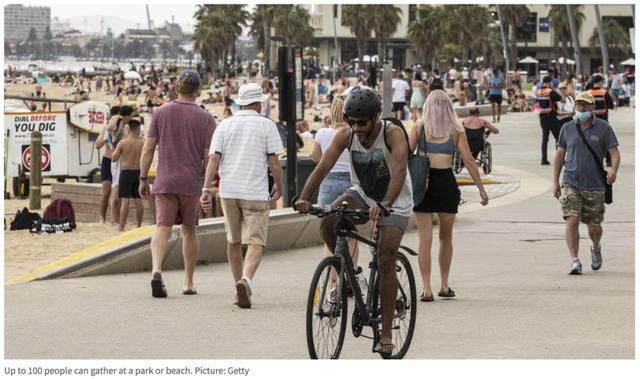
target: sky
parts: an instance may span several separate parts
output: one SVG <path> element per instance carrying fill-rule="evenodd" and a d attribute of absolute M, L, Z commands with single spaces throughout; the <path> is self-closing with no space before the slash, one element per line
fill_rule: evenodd
<path fill-rule="evenodd" d="M 48 4 L 51 8 L 51 17 L 57 17 L 63 21 L 67 19 L 99 15 L 117 17 L 138 23 L 146 29 L 147 20 L 145 4 L 140 2 L 131 2 L 127 4 L 107 4 L 104 2 L 98 5 L 89 3 L 81 4 L 64 4 L 58 3 Z M 183 27 L 183 28 L 193 24 L 193 15 L 196 9 L 195 3 L 176 3 L 172 4 L 160 4 L 150 3 L 149 5 L 151 18 L 154 22 L 155 27 L 164 25 L 164 21 L 170 21 L 172 16 L 175 16 L 175 21 Z"/>

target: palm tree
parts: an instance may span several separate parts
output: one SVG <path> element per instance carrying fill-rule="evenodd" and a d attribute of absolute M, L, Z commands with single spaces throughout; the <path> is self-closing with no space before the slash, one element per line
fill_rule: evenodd
<path fill-rule="evenodd" d="M 575 70 L 576 77 L 581 78 L 582 76 L 581 65 L 582 67 L 582 61 L 579 42 L 577 29 L 576 24 L 575 10 L 574 5 L 566 4 L 567 11 L 571 33 L 572 45 L 573 46 L 576 65 L 576 72 Z"/>
<path fill-rule="evenodd" d="M 612 50 L 617 52 L 616 57 L 620 58 L 630 52 L 631 48 L 629 37 L 627 32 L 618 22 L 613 19 L 606 19 L 602 24 L 603 31 L 606 36 L 607 49 Z M 594 48 L 600 46 L 600 41 L 598 28 L 596 27 L 588 41 L 591 48 Z"/>
<path fill-rule="evenodd" d="M 568 45 L 569 41 L 573 45 L 571 34 L 570 22 L 567 10 L 567 6 L 558 4 L 559 5 L 551 5 L 551 9 L 549 13 L 549 18 L 551 27 L 554 31 L 554 52 L 556 52 L 556 58 L 558 58 L 557 50 L 560 41 L 562 45 L 562 54 L 565 58 L 562 68 L 562 72 L 567 72 L 567 64 L 566 60 L 569 56 L 568 49 Z M 576 33 L 578 36 L 585 19 L 585 15 L 580 11 L 581 5 L 574 5 L 574 16 L 576 29 Z M 579 49 L 579 46 L 571 46 L 575 49 Z"/>
<path fill-rule="evenodd" d="M 252 17 L 251 34 L 258 37 L 258 42 L 262 42 L 264 58 L 264 67 L 265 73 L 268 73 L 270 69 L 270 54 L 271 32 L 272 25 L 274 18 L 278 11 L 278 5 L 272 5 L 260 4 L 255 7 Z"/>
<path fill-rule="evenodd" d="M 442 6 L 420 5 L 417 9 L 416 19 L 408 24 L 408 32 L 409 38 L 418 54 L 422 57 L 422 63 L 426 65 L 430 61 L 432 68 L 436 68 L 438 53 L 445 41 L 443 30 L 444 28 L 445 13 Z"/>
<path fill-rule="evenodd" d="M 602 58 L 603 74 L 605 74 L 609 64 L 608 53 L 608 47 L 606 42 L 606 38 L 603 27 L 598 5 L 594 5 L 597 24 L 597 28 L 599 37 L 602 54 Z"/>
<path fill-rule="evenodd" d="M 204 61 L 213 64 L 214 69 L 218 69 L 219 61 L 221 57 L 225 65 L 229 49 L 235 50 L 235 42 L 242 31 L 242 26 L 246 25 L 245 20 L 248 14 L 241 5 L 209 5 L 199 5 L 194 15 L 196 22 L 194 33 L 192 38 L 194 42 L 194 50 L 200 53 Z"/>
<path fill-rule="evenodd" d="M 342 5 L 342 19 L 344 24 L 349 27 L 352 33 L 355 37 L 357 41 L 357 47 L 359 63 L 359 68 L 364 68 L 364 63 L 363 61 L 365 46 L 371 36 L 373 29 L 373 20 L 375 11 L 374 6 L 368 5 Z"/>
<path fill-rule="evenodd" d="M 307 10 L 299 5 L 280 5 L 277 13 L 273 20 L 273 26 L 277 34 L 283 37 L 285 45 L 305 47 L 311 45 L 314 37 L 314 31 L 310 24 L 310 15 Z"/>
<path fill-rule="evenodd" d="M 386 44 L 389 38 L 396 32 L 398 25 L 401 21 L 402 10 L 394 5 L 376 5 L 374 14 L 373 15 L 373 26 L 378 44 L 378 57 L 382 62 L 386 62 Z"/>
<path fill-rule="evenodd" d="M 528 7 L 525 5 L 500 5 L 502 21 L 509 29 L 509 56 L 511 62 L 516 62 L 518 57 L 518 53 L 516 31 L 517 28 L 526 23 L 528 16 L 530 12 Z M 505 69 L 508 70 L 509 66 Z"/>

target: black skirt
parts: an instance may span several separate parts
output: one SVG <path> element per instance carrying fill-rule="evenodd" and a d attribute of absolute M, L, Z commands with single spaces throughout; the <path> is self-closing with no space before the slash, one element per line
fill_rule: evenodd
<path fill-rule="evenodd" d="M 433 213 L 452 213 L 454 214 L 458 212 L 458 206 L 460 202 L 460 191 L 454 174 L 452 168 L 442 169 L 437 169 L 431 168 L 429 172 L 429 178 L 427 190 L 422 202 L 413 208 L 414 212 Z"/>

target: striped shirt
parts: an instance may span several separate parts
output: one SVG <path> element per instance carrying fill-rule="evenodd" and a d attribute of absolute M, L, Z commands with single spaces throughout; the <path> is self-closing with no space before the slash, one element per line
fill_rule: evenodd
<path fill-rule="evenodd" d="M 271 120 L 260 115 L 256 112 L 251 110 L 237 111 L 233 116 L 222 121 L 215 131 L 211 145 L 210 154 L 221 154 L 219 170 L 220 182 L 220 198 L 267 201 L 271 198 L 268 189 L 268 156 L 281 153 L 284 149 L 275 123 Z"/>

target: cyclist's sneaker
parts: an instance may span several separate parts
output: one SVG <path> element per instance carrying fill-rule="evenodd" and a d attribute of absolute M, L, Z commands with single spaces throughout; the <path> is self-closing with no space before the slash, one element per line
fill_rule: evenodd
<path fill-rule="evenodd" d="M 591 266 L 592 270 L 596 271 L 600 269 L 602 265 L 601 245 L 596 250 L 592 245 L 591 250 Z"/>
<path fill-rule="evenodd" d="M 582 265 L 579 260 L 574 260 L 571 265 L 569 274 L 572 275 L 578 275 L 582 274 Z"/>
<path fill-rule="evenodd" d="M 238 299 L 237 304 L 240 308 L 251 308 L 251 290 L 249 284 L 244 278 L 237 282 L 236 287 Z"/>

